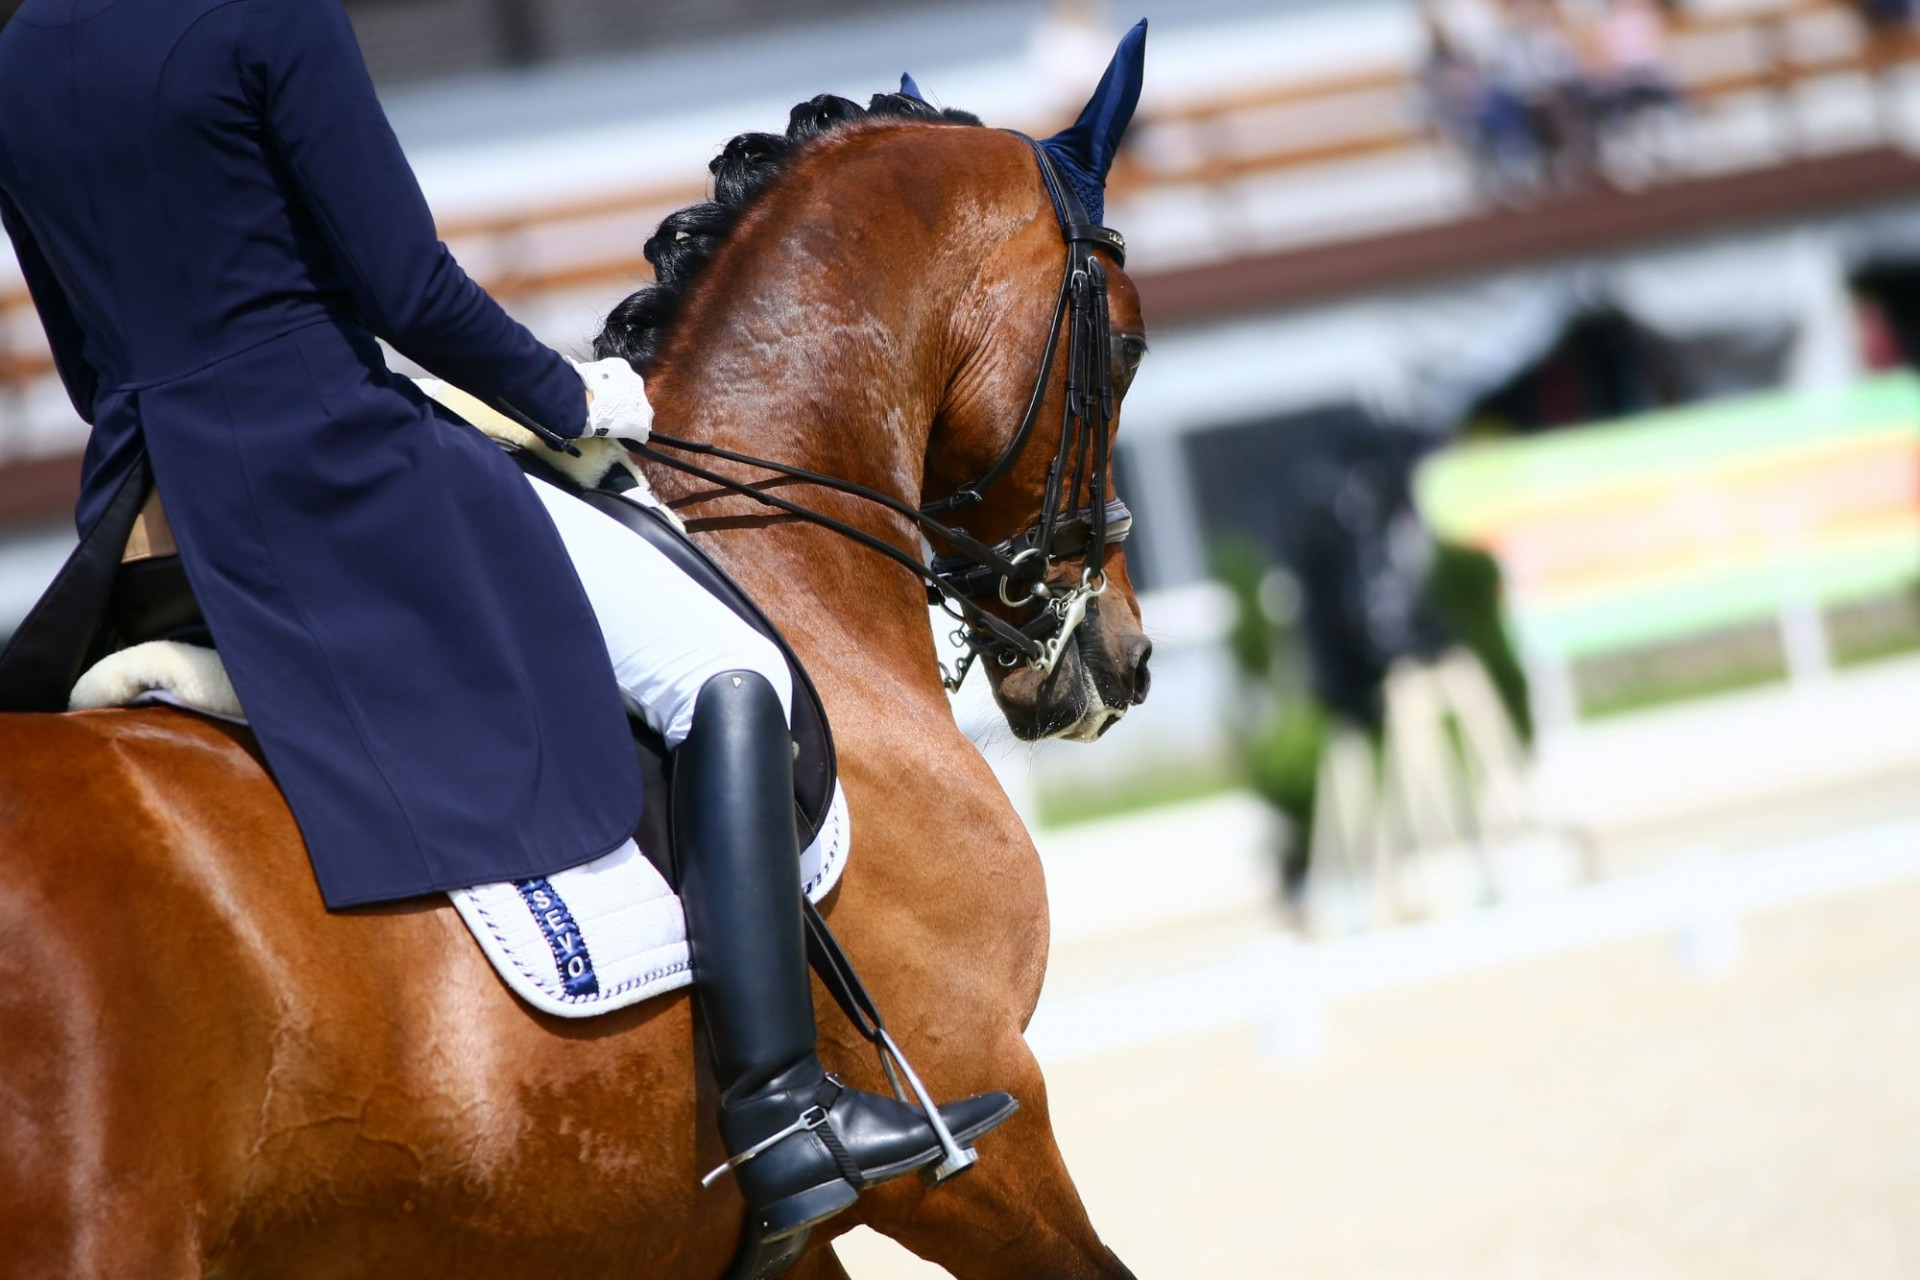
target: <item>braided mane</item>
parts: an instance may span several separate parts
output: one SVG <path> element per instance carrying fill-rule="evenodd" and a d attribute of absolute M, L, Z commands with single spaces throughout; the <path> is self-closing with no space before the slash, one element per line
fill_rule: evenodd
<path fill-rule="evenodd" d="M 593 344 L 596 358 L 624 357 L 641 374 L 649 370 L 672 323 L 699 276 L 744 213 L 803 145 L 859 120 L 890 117 L 978 127 L 982 122 L 970 113 L 937 107 L 901 93 L 876 94 L 865 108 L 845 98 L 825 93 L 793 107 L 785 135 L 751 132 L 734 137 L 708 165 L 714 179 L 714 198 L 668 215 L 645 244 L 644 255 L 655 271 L 655 282 L 630 295 L 613 309 Z"/>

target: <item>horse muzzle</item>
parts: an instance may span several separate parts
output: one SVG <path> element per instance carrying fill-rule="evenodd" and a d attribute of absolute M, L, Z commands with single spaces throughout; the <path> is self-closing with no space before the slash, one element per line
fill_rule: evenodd
<path fill-rule="evenodd" d="M 1094 601 L 1085 624 L 1077 628 L 1050 670 L 1022 667 L 992 670 L 993 693 L 1016 737 L 1028 742 L 1052 739 L 1080 742 L 1094 742 L 1120 721 L 1131 707 L 1144 701 L 1150 686 L 1151 641 L 1129 624 L 1117 635 L 1105 622 L 1119 610 L 1103 613 L 1101 601 Z"/>

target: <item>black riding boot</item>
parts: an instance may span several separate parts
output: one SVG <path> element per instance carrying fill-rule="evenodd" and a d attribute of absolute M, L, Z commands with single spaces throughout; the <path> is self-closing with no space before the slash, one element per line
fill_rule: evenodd
<path fill-rule="evenodd" d="M 674 754 L 672 769 L 676 855 L 698 998 L 720 1091 L 719 1127 L 741 1190 L 763 1238 L 773 1240 L 801 1231 L 852 1205 L 860 1189 L 934 1163 L 944 1152 L 924 1112 L 888 1097 L 853 1090 L 825 1073 L 815 1054 L 816 1030 L 805 946 L 792 784 L 792 746 L 778 696 L 762 676 L 743 670 L 715 676 L 700 692 L 690 735 Z M 1009 1095 L 994 1092 L 940 1109 L 958 1142 L 966 1143 L 1005 1120 L 1018 1106 Z"/>

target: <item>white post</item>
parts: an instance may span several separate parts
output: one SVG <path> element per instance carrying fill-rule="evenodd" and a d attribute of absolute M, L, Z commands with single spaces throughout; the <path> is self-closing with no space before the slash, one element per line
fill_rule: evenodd
<path fill-rule="evenodd" d="M 1823 682 L 1831 672 L 1832 661 L 1823 612 L 1817 601 L 1805 593 L 1799 593 L 1784 602 L 1778 617 L 1785 659 L 1790 680 L 1797 689 Z"/>
<path fill-rule="evenodd" d="M 1578 723 L 1578 699 L 1570 662 L 1560 655 L 1547 653 L 1523 644 L 1521 659 L 1528 680 L 1530 708 L 1537 737 L 1544 738 L 1567 732 Z"/>

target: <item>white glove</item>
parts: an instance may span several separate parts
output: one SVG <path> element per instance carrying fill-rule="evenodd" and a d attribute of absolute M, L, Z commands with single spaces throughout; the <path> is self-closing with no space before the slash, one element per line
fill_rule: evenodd
<path fill-rule="evenodd" d="M 644 382 L 625 360 L 617 357 L 589 362 L 575 362 L 573 366 L 592 396 L 587 429 L 583 434 L 588 437 L 612 437 L 642 443 L 650 436 L 653 411 L 646 395 Z"/>

